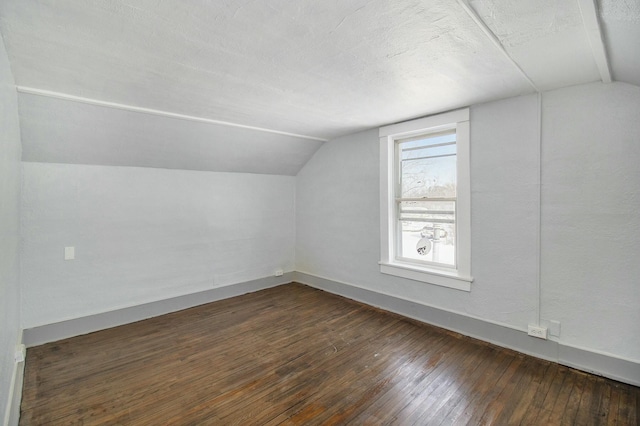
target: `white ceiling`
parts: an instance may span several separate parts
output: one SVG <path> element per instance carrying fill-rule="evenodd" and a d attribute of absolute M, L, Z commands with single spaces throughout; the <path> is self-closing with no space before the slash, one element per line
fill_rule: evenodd
<path fill-rule="evenodd" d="M 640 0 L 601 0 L 600 10 L 603 23 L 603 29 L 608 53 L 614 80 L 621 81 L 640 86 Z"/>
<path fill-rule="evenodd" d="M 93 0 L 38 1 L 32 0 L 3 0 L 0 4 L 0 26 L 20 96 L 26 161 L 46 161 L 56 149 L 64 155 L 56 161 L 98 163 L 218 170 L 220 161 L 209 164 L 203 159 L 211 142 L 217 157 L 228 154 L 224 147 L 245 138 L 245 144 L 271 145 L 276 156 L 294 155 L 301 163 L 280 170 L 276 160 L 270 173 L 295 174 L 323 140 L 386 124 L 482 102 L 603 79 L 598 51 L 587 32 L 589 13 L 601 20 L 606 65 L 610 65 L 614 79 L 640 85 L 640 0 L 603 0 L 599 6 L 588 0 L 353 0 L 349 1 L 229 0 L 212 2 Z M 127 118 L 131 124 L 105 138 L 125 138 L 127 143 L 98 139 L 84 156 L 77 153 L 82 141 L 69 139 L 91 136 L 59 114 L 53 127 L 52 113 L 43 113 L 43 104 L 58 108 L 80 99 L 84 108 L 109 117 L 114 103 L 120 114 L 153 114 L 166 120 L 162 113 L 178 114 L 203 121 L 188 121 L 190 127 L 216 126 L 212 131 L 148 132 L 151 124 Z M 156 144 L 175 154 L 171 159 L 150 151 Z M 109 155 L 111 147 L 120 144 L 125 148 Z M 260 128 L 224 126 L 221 122 Z M 180 149 L 182 161 L 171 162 Z M 173 145 L 194 136 L 197 141 Z M 221 129 L 229 129 L 230 139 Z"/>
<path fill-rule="evenodd" d="M 471 3 L 478 14 L 496 36 L 512 58 L 535 83 L 540 90 L 548 90 L 575 84 L 597 81 L 600 77 L 585 30 L 578 2 L 574 0 L 559 1 L 555 0 L 524 1 L 502 0 L 472 0 Z"/>

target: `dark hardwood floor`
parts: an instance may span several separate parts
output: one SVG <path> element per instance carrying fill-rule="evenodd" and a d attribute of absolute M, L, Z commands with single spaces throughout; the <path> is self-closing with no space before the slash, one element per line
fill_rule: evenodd
<path fill-rule="evenodd" d="M 139 425 L 309 425 L 324 424 L 473 425 L 484 424 L 579 425 L 598 424 L 637 425 L 640 400 L 640 388 L 597 377 L 416 322 L 298 284 L 290 284 L 139 322 L 28 349 L 20 425 L 74 424 Z"/>

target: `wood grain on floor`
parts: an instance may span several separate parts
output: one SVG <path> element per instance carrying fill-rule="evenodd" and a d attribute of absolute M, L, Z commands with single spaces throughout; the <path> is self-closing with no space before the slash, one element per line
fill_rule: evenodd
<path fill-rule="evenodd" d="M 581 425 L 594 424 L 637 425 L 640 388 L 594 376 L 400 317 L 315 289 L 294 283 L 213 303 L 151 319 L 28 349 L 20 425 L 318 425 L 322 424 L 473 425 L 487 424 L 504 425 Z"/>

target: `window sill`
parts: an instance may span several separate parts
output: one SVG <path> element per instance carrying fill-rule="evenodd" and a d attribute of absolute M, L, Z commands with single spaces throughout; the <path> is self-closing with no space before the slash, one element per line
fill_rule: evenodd
<path fill-rule="evenodd" d="M 430 269 L 408 264 L 393 263 L 379 262 L 381 273 L 418 281 L 459 290 L 470 292 L 471 288 L 472 277 L 460 275 L 455 271 L 450 271 Z"/>

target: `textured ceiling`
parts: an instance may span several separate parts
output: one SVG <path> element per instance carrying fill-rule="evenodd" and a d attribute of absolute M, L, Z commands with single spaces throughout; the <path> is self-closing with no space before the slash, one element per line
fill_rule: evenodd
<path fill-rule="evenodd" d="M 565 86 L 600 80 L 598 69 L 594 61 L 589 41 L 585 34 L 585 30 L 578 3 L 574 0 L 559 1 L 555 0 L 524 1 L 505 0 L 472 0 L 471 4 L 481 18 L 498 38 L 508 53 L 534 82 L 540 90 L 549 90 Z"/>
<path fill-rule="evenodd" d="M 640 86 L 640 0 L 602 0 L 600 6 L 600 12 L 603 23 L 605 39 L 612 69 L 613 79 Z"/>
<path fill-rule="evenodd" d="M 65 128 L 64 115 L 56 117 L 56 129 L 45 139 L 54 116 L 29 96 L 50 92 L 70 103 L 79 96 L 83 103 L 116 104 L 120 108 L 147 109 L 289 133 L 281 155 L 288 154 L 294 136 L 328 139 L 365 129 L 482 102 L 601 79 L 584 26 L 578 1 L 571 0 L 358 0 L 346 1 L 230 0 L 212 2 L 93 0 L 40 1 L 30 0 L 3 0 L 0 4 L 0 26 L 17 86 L 23 97 L 21 113 L 24 144 L 31 144 L 32 161 L 44 161 L 43 147 L 50 145 L 72 157 L 80 141 L 68 142 L 77 132 Z M 602 3 L 607 48 L 611 53 L 614 77 L 637 84 L 639 72 L 638 26 L 613 0 Z M 123 165 L 129 158 L 142 158 L 151 145 L 146 126 L 132 124 L 117 136 L 131 139 L 119 153 Z M 242 128 L 230 140 L 251 139 L 252 143 L 272 144 L 276 134 Z M 225 153 L 223 131 L 199 132 L 202 141 L 210 140 Z M 217 170 L 218 166 L 194 165 L 186 160 L 172 167 Z M 184 159 L 202 157 L 207 148 L 203 141 L 198 151 L 183 155 Z M 99 154 L 88 160 L 80 155 L 74 162 L 101 163 Z M 298 154 L 300 168 L 308 156 L 308 144 Z M 155 132 L 161 146 L 169 146 L 172 142 Z M 153 163 L 165 168 L 167 162 L 159 158 Z M 96 147 L 106 152 L 109 140 Z M 190 131 L 172 138 L 192 137 Z M 626 1 L 632 10 L 639 3 Z"/>
<path fill-rule="evenodd" d="M 230 1 L 202 2 L 164 1 L 160 2 L 75 0 L 60 2 L 15 1 L 4 1 L 1 24 L 17 84 L 84 97 L 327 138 L 421 114 L 498 97 L 507 97 L 530 91 L 529 85 L 505 60 L 458 4 L 450 0 L 426 1 Z"/>

